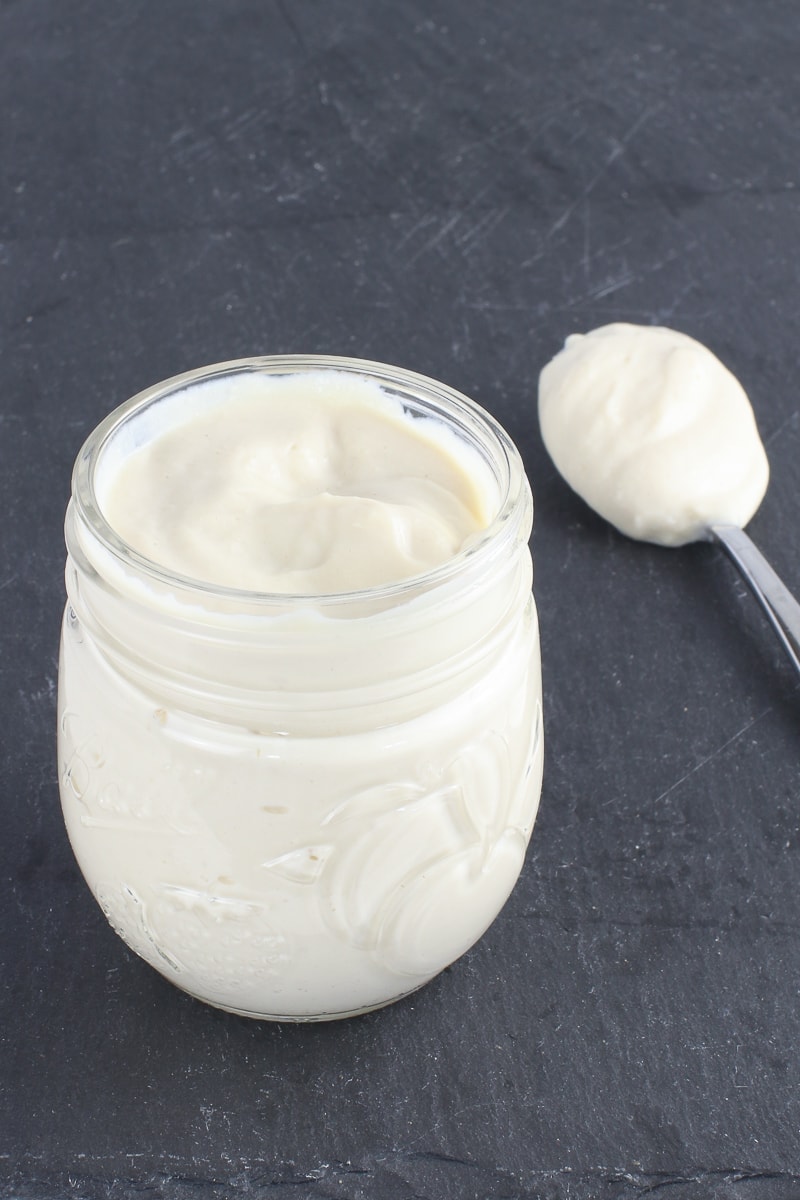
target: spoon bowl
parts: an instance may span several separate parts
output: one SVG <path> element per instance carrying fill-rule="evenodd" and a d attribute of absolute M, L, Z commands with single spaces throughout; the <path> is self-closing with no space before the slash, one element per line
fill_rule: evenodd
<path fill-rule="evenodd" d="M 539 386 L 539 421 L 545 446 L 564 479 L 597 513 L 631 538 L 674 547 L 700 540 L 717 542 L 734 563 L 763 609 L 793 666 L 800 674 L 800 605 L 743 530 L 763 500 L 769 477 L 769 466 L 750 402 L 739 381 L 708 348 L 687 335 L 668 328 L 617 323 L 568 337 L 563 349 L 542 370 Z"/>

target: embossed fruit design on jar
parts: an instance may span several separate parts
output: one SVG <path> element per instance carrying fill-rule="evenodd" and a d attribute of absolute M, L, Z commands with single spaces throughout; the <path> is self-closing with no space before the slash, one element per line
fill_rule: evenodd
<path fill-rule="evenodd" d="M 357 360 L 291 356 L 224 363 L 159 384 L 129 401 L 98 426 L 78 456 L 67 518 L 67 592 L 59 686 L 59 770 L 64 819 L 79 866 L 110 923 L 131 949 L 183 990 L 218 1007 L 258 1018 L 304 1020 L 351 1016 L 394 1001 L 421 986 L 470 947 L 498 914 L 521 871 L 538 804 L 542 769 L 541 690 L 537 623 L 531 591 L 531 497 L 518 453 L 502 429 L 477 405 L 443 385 L 403 370 Z"/>

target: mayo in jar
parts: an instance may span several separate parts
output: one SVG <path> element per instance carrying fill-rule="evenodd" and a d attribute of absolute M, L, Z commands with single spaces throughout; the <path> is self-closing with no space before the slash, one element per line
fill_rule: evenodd
<path fill-rule="evenodd" d="M 219 1007 L 255 1017 L 300 1020 L 349 1016 L 390 1002 L 422 985 L 471 946 L 499 912 L 519 874 L 538 805 L 542 769 L 541 694 L 537 625 L 531 592 L 531 494 L 516 449 L 492 419 L 464 396 L 413 373 L 356 360 L 293 356 L 217 365 L 153 387 L 116 410 L 90 437 L 77 460 L 67 521 L 67 589 L 59 688 L 59 766 L 64 817 L 78 863 L 109 921 L 132 949 L 185 991 Z"/>

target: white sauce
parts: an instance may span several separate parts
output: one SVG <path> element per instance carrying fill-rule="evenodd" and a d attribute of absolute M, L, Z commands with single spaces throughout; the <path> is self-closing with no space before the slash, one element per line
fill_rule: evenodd
<path fill-rule="evenodd" d="M 278 379 L 257 375 L 205 386 L 216 402 L 205 411 L 179 423 L 127 457 L 108 484 L 102 503 L 108 521 L 129 545 L 149 559 L 176 573 L 219 585 L 262 592 L 321 594 L 356 590 L 413 576 L 453 558 L 491 519 L 493 497 L 480 489 L 480 462 L 439 423 L 406 417 L 401 406 L 374 385 L 345 375 L 310 373 Z"/>
<path fill-rule="evenodd" d="M 310 593 L 402 578 L 457 554 L 495 515 L 499 502 L 494 476 L 478 452 L 438 420 L 412 418 L 376 385 L 329 375 L 276 381 L 244 376 L 170 395 L 115 434 L 98 463 L 97 496 L 107 520 L 144 555 L 176 571 L 225 584 L 306 594 L 297 604 L 280 595 L 263 607 L 141 575 L 106 550 L 71 506 L 68 516 L 68 594 L 59 677 L 59 755 L 62 802 L 69 836 L 83 874 L 115 929 L 135 951 L 181 988 L 214 1004 L 250 1015 L 295 1018 L 344 1015 L 387 1003 L 419 986 L 466 950 L 495 917 L 519 875 L 538 804 L 542 773 L 541 682 L 527 530 L 486 568 L 476 556 L 463 556 L 463 573 L 431 588 L 411 584 L 394 603 L 321 602 Z"/>
<path fill-rule="evenodd" d="M 620 323 L 601 327 L 585 335 L 573 335 L 540 374 L 539 417 L 546 448 L 563 477 L 592 508 L 628 536 L 673 547 L 705 538 L 709 526 L 716 523 L 745 527 L 757 509 L 768 485 L 769 467 L 748 397 L 735 377 L 706 347 L 684 334 L 662 327 L 646 327 Z"/>

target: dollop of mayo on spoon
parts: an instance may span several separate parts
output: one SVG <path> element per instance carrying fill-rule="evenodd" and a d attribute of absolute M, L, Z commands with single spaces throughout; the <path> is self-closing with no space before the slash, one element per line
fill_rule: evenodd
<path fill-rule="evenodd" d="M 568 337 L 563 349 L 542 369 L 539 386 L 539 418 L 545 446 L 564 479 L 599 514 L 630 537 L 673 547 L 710 537 L 711 526 L 728 525 L 743 528 L 753 516 L 765 494 L 769 476 L 768 462 L 748 397 L 739 382 L 711 351 L 689 336 L 667 328 L 618 323 Z"/>

